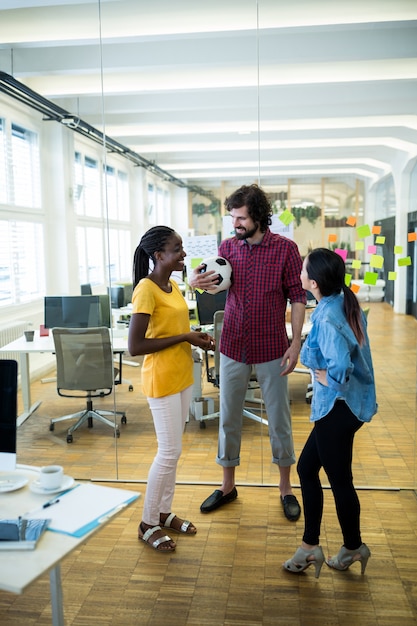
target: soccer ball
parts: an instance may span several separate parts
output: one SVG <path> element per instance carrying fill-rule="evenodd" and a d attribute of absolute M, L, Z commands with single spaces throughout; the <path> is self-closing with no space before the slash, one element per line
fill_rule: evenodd
<path fill-rule="evenodd" d="M 218 285 L 209 290 L 205 290 L 209 293 L 213 295 L 229 288 L 231 284 L 232 268 L 228 260 L 222 257 L 214 257 L 206 259 L 202 262 L 203 268 L 201 272 L 215 271 L 219 276 Z"/>

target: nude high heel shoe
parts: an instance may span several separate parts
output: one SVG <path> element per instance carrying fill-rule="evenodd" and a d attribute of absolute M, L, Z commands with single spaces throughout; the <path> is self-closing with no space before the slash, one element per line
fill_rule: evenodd
<path fill-rule="evenodd" d="M 300 573 L 307 569 L 310 565 L 314 565 L 315 569 L 315 577 L 319 579 L 320 572 L 325 559 L 321 546 L 317 546 L 311 550 L 306 550 L 302 547 L 298 548 L 293 557 L 285 562 L 282 567 L 288 571 L 294 573 Z"/>
<path fill-rule="evenodd" d="M 326 564 L 330 567 L 342 571 L 347 570 L 353 563 L 357 561 L 361 563 L 361 574 L 365 573 L 366 566 L 371 553 L 367 545 L 363 543 L 357 550 L 349 550 L 342 546 L 337 556 L 326 559 Z"/>

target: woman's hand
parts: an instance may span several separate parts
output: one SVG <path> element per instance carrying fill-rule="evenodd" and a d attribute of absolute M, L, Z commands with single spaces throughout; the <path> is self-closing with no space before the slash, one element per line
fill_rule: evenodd
<path fill-rule="evenodd" d="M 191 287 L 200 289 L 205 290 L 211 289 L 218 285 L 219 278 L 219 274 L 212 270 L 205 272 L 199 273 L 205 268 L 204 264 L 201 264 L 195 268 L 189 279 L 189 283 Z"/>
<path fill-rule="evenodd" d="M 191 331 L 187 336 L 187 340 L 190 344 L 201 348 L 205 350 L 215 350 L 215 341 L 213 337 L 207 333 L 202 332 L 198 331 Z"/>
<path fill-rule="evenodd" d="M 323 385 L 328 387 L 327 376 L 327 370 L 323 369 L 318 369 L 314 371 L 314 375 L 315 379 Z"/>

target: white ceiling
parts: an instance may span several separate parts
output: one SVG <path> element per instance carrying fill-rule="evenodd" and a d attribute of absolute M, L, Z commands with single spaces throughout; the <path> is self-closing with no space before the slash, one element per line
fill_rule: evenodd
<path fill-rule="evenodd" d="M 327 177 L 342 180 L 358 178 L 370 183 L 417 155 L 417 0 L 257 0 L 104 0 L 99 1 L 74 0 L 0 0 L 0 69 L 97 128 L 104 129 L 106 134 L 177 177 L 205 188 L 239 184 L 258 179 L 264 186 L 285 183 L 287 179 L 309 181 Z"/>

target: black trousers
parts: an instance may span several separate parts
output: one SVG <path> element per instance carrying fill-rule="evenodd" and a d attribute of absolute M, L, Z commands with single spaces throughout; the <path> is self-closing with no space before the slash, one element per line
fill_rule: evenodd
<path fill-rule="evenodd" d="M 344 401 L 338 400 L 328 415 L 316 422 L 299 458 L 297 469 L 301 484 L 305 523 L 303 539 L 306 543 L 313 545 L 319 544 L 320 529 L 323 511 L 323 492 L 319 474 L 321 468 L 325 469 L 334 497 L 337 514 L 343 537 L 343 545 L 348 549 L 353 550 L 358 548 L 362 543 L 360 531 L 360 503 L 355 489 L 353 485 L 352 468 L 352 455 L 354 435 L 364 423 L 356 418 Z"/>

